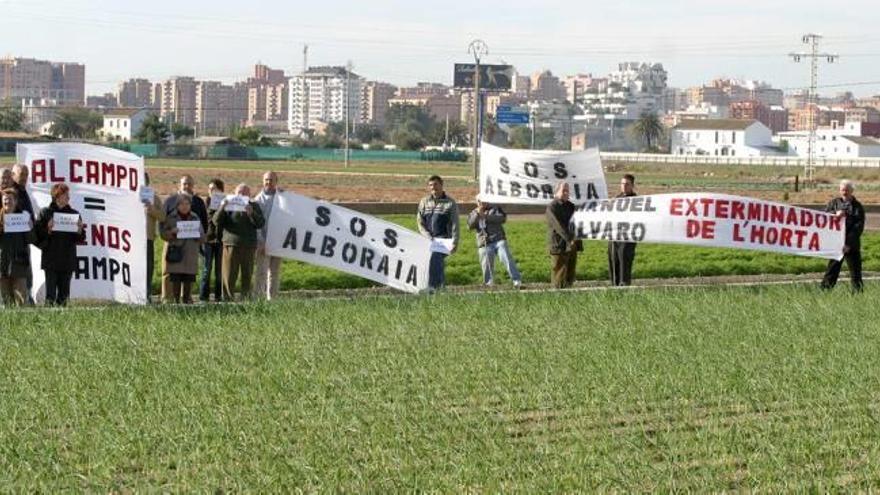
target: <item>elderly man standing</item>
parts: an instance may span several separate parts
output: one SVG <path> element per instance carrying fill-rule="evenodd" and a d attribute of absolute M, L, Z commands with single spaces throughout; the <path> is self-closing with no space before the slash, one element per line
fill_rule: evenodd
<path fill-rule="evenodd" d="M 253 273 L 254 257 L 258 242 L 258 232 L 263 226 L 265 222 L 260 206 L 253 201 L 249 201 L 250 189 L 246 184 L 239 184 L 235 191 L 236 195 L 243 198 L 248 198 L 244 211 L 227 211 L 228 200 L 224 199 L 214 216 L 214 222 L 218 230 L 222 230 L 223 255 L 222 260 L 223 294 L 224 300 L 229 301 L 234 300 L 237 280 L 240 273 L 241 279 L 240 300 L 251 298 L 251 280 Z"/>
<path fill-rule="evenodd" d="M 546 209 L 545 214 L 548 224 L 548 232 L 547 239 L 549 253 L 551 257 L 551 280 L 553 287 L 558 289 L 571 287 L 575 280 L 578 251 L 583 249 L 581 241 L 576 238 L 569 225 L 571 219 L 575 211 L 575 206 L 570 200 L 570 185 L 561 181 L 556 187 L 554 198 Z"/>
<path fill-rule="evenodd" d="M 266 242 L 269 222 L 277 192 L 284 191 L 277 187 L 278 175 L 272 171 L 268 171 L 263 176 L 263 187 L 260 193 L 254 198 L 254 202 L 259 206 L 263 214 L 264 224 L 258 232 L 258 242 L 256 256 L 255 289 L 257 297 L 265 297 L 268 301 L 277 298 L 280 286 L 281 270 L 281 257 L 266 255 Z"/>
<path fill-rule="evenodd" d="M 862 205 L 854 196 L 854 185 L 851 181 L 843 180 L 839 186 L 840 196 L 831 200 L 826 207 L 826 212 L 833 213 L 839 218 L 845 218 L 845 242 L 843 250 L 843 260 L 830 260 L 821 285 L 822 289 L 831 289 L 836 285 L 844 259 L 849 269 L 853 293 L 863 291 L 862 268 L 862 261 L 860 249 L 860 239 L 865 226 L 865 211 Z"/>

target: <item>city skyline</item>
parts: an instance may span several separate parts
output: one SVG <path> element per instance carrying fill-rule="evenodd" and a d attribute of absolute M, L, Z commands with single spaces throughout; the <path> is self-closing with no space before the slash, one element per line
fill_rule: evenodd
<path fill-rule="evenodd" d="M 309 43 L 309 66 L 340 65 L 351 59 L 357 72 L 368 78 L 405 86 L 420 81 L 451 83 L 453 63 L 470 61 L 466 48 L 471 38 L 480 37 L 490 45 L 487 62 L 508 62 L 525 74 L 547 69 L 560 76 L 579 73 L 606 74 L 623 61 L 662 63 L 668 71 L 670 87 L 697 86 L 720 76 L 762 80 L 789 91 L 808 85 L 809 65 L 793 63 L 786 53 L 805 50 L 799 38 L 822 20 L 823 50 L 842 55 L 835 65 L 822 64 L 819 81 L 820 93 L 831 94 L 848 90 L 860 96 L 880 94 L 880 72 L 872 68 L 880 57 L 880 36 L 866 31 L 880 16 L 867 2 L 853 1 L 831 13 L 817 2 L 797 3 L 786 0 L 769 5 L 748 2 L 724 11 L 690 0 L 671 8 L 639 1 L 621 5 L 579 4 L 580 10 L 606 16 L 598 21 L 575 20 L 567 2 L 543 2 L 540 12 L 524 2 L 484 2 L 478 5 L 449 1 L 442 11 L 417 11 L 408 3 L 397 0 L 367 6 L 341 1 L 296 6 L 268 0 L 242 14 L 238 5 L 226 0 L 179 5 L 163 0 L 153 3 L 148 11 L 119 7 L 105 0 L 0 0 L 0 26 L 4 31 L 4 54 L 86 64 L 86 90 L 89 96 L 114 91 L 119 82 L 137 76 L 159 81 L 179 74 L 229 83 L 246 80 L 255 61 L 283 69 L 292 75 L 302 70 L 302 46 Z M 32 21 L 46 26 L 35 37 Z M 73 36 L 58 26 L 72 28 Z"/>

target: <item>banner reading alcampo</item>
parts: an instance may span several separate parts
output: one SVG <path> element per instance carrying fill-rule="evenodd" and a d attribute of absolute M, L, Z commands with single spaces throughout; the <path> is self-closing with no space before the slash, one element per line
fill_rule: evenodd
<path fill-rule="evenodd" d="M 110 148 L 80 143 L 54 143 L 50 144 L 17 144 L 17 160 L 30 168 L 29 190 L 34 200 L 35 213 L 51 203 L 50 189 L 55 183 L 66 183 L 70 188 L 70 204 L 80 215 L 85 226 L 86 238 L 85 243 L 77 247 L 77 266 L 71 285 L 71 298 L 108 300 L 129 304 L 146 304 L 146 218 L 138 191 L 143 183 L 144 165 L 142 157 Z M 45 276 L 41 268 L 41 250 L 32 246 L 33 294 L 35 299 L 43 300 L 45 292 Z"/>
<path fill-rule="evenodd" d="M 266 244 L 267 255 L 293 259 L 350 273 L 406 292 L 417 293 L 427 288 L 431 241 L 417 233 L 386 221 L 326 202 L 289 192 L 276 193 L 269 222 Z"/>
<path fill-rule="evenodd" d="M 577 205 L 592 200 L 607 198 L 607 188 L 598 148 L 575 152 L 505 149 L 483 142 L 480 154 L 480 199 L 485 203 L 546 205 L 552 201 L 556 184 L 562 181 L 570 184 L 570 200 Z"/>
<path fill-rule="evenodd" d="M 572 220 L 572 226 L 578 238 L 592 240 L 689 244 L 698 246 L 740 248 L 838 260 L 842 258 L 845 233 L 844 220 L 832 214 L 759 199 L 730 195 L 702 193 L 678 193 L 628 197 L 589 202 L 578 208 Z"/>

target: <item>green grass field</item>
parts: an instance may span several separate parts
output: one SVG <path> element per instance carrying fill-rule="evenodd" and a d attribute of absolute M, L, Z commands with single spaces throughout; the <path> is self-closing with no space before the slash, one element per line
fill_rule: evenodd
<path fill-rule="evenodd" d="M 738 275 L 822 273 L 826 265 L 825 260 L 733 249 L 699 248 L 683 246 L 644 244 L 638 246 L 634 268 L 634 278 L 658 278 Z M 546 225 L 540 220 L 510 220 L 506 228 L 512 249 L 526 283 L 550 282 L 549 256 L 546 249 Z M 285 261 L 283 265 L 282 290 L 314 289 L 340 289 L 376 286 L 373 282 L 332 270 L 293 261 Z M 459 251 L 448 259 L 446 274 L 448 285 L 473 285 L 482 283 L 474 234 L 464 231 Z M 607 257 L 607 242 L 585 242 L 585 251 L 580 255 L 578 265 L 578 280 L 604 280 L 608 278 Z M 865 271 L 880 271 L 880 233 L 869 232 L 863 235 L 863 257 Z M 414 215 L 391 215 L 384 218 L 410 229 L 416 228 Z M 500 263 L 496 267 L 497 283 L 509 283 L 507 275 Z M 161 273 L 161 245 L 157 241 L 156 274 Z M 461 226 L 466 229 L 465 219 L 461 218 Z M 154 280 L 154 287 L 157 291 L 160 283 Z"/>
<path fill-rule="evenodd" d="M 289 300 L 268 305 L 0 311 L 0 492 L 296 492 L 502 492 L 535 493 L 586 491 L 864 491 L 880 485 L 880 375 L 877 286 L 871 283 L 864 295 L 852 297 L 842 288 L 828 295 L 808 286 L 498 294 L 325 300 Z"/>

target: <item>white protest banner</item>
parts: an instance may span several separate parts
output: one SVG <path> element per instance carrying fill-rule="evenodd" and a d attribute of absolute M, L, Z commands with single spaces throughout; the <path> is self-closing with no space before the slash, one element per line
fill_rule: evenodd
<path fill-rule="evenodd" d="M 52 230 L 60 232 L 79 232 L 80 215 L 76 214 L 56 213 L 53 214 L 52 221 Z"/>
<path fill-rule="evenodd" d="M 19 233 L 31 231 L 32 227 L 31 215 L 28 213 L 7 213 L 3 215 L 4 224 L 3 229 L 3 233 Z"/>
<path fill-rule="evenodd" d="M 152 204 L 154 200 L 155 196 L 155 192 L 153 188 L 148 186 L 143 186 L 140 190 L 140 196 L 141 202 L 148 204 Z"/>
<path fill-rule="evenodd" d="M 31 178 L 29 188 L 35 202 L 35 209 L 46 207 L 51 203 L 50 189 L 54 184 L 65 183 L 70 187 L 71 207 L 78 211 L 85 226 L 86 242 L 77 247 L 77 266 L 71 285 L 71 297 L 75 299 L 108 300 L 132 304 L 146 304 L 146 219 L 139 192 L 144 176 L 143 158 L 132 154 L 109 148 L 81 143 L 54 143 L 50 144 L 17 144 L 17 161 L 30 167 Z M 35 299 L 40 300 L 44 297 L 45 285 L 43 270 L 34 269 L 33 291 Z M 32 266 L 40 267 L 42 253 L 38 248 L 32 247 Z M 56 229 L 60 222 L 56 219 Z"/>
<path fill-rule="evenodd" d="M 485 203 L 546 205 L 552 201 L 556 184 L 563 181 L 570 185 L 570 200 L 576 204 L 581 204 L 589 200 L 607 198 L 607 188 L 598 149 L 592 149 L 576 152 L 506 149 L 483 143 L 480 154 L 480 184 L 479 199 Z"/>
<path fill-rule="evenodd" d="M 197 219 L 192 221 L 179 221 L 176 223 L 177 233 L 176 235 L 177 239 L 199 239 L 201 236 L 201 222 Z"/>
<path fill-rule="evenodd" d="M 208 208 L 210 210 L 218 210 L 223 200 L 226 196 L 222 193 L 214 193 L 210 195 L 210 200 Z"/>
<path fill-rule="evenodd" d="M 268 226 L 266 249 L 268 255 L 297 260 L 346 272 L 404 291 L 414 293 L 427 289 L 429 260 L 431 255 L 431 240 L 392 223 L 339 206 L 289 192 L 276 193 Z"/>
<path fill-rule="evenodd" d="M 247 196 L 237 195 L 229 195 L 225 197 L 226 203 L 225 207 L 225 211 L 230 212 L 241 212 L 245 211 L 246 207 L 249 203 L 249 199 Z"/>
<path fill-rule="evenodd" d="M 722 194 L 700 193 L 676 193 L 616 198 L 591 202 L 581 206 L 572 217 L 572 226 L 578 238 L 592 240 L 689 244 L 698 246 L 740 248 L 838 260 L 842 258 L 845 234 L 843 220 L 827 213 L 759 199 Z"/>

